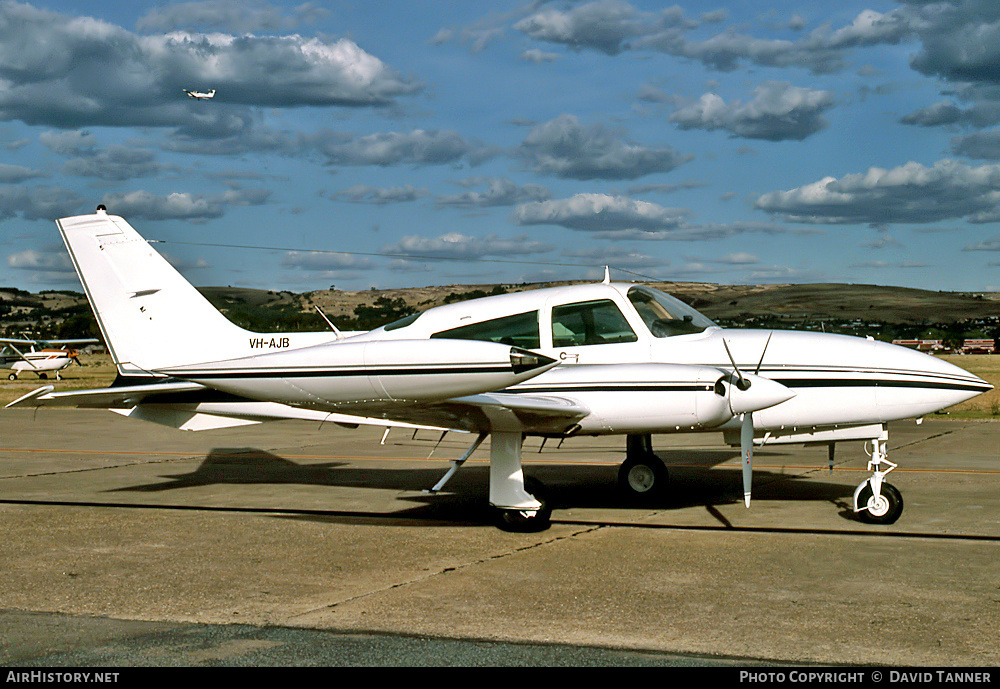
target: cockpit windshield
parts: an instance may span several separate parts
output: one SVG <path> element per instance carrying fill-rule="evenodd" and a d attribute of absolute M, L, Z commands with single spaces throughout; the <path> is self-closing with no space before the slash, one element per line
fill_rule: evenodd
<path fill-rule="evenodd" d="M 628 297 L 647 327 L 654 336 L 660 338 L 701 332 L 710 327 L 716 327 L 715 323 L 694 309 L 675 298 L 657 290 L 644 286 L 636 286 L 629 289 Z"/>

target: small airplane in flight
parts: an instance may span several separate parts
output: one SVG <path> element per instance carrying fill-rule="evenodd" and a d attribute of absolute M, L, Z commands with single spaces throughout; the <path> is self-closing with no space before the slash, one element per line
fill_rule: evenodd
<path fill-rule="evenodd" d="M 861 440 L 871 443 L 870 476 L 854 491 L 854 511 L 868 523 L 893 523 L 904 507 L 900 492 L 883 479 L 896 466 L 887 459 L 888 422 L 927 415 L 993 388 L 985 381 L 934 357 L 874 340 L 811 332 L 723 329 L 681 301 L 645 285 L 609 282 L 549 288 L 487 297 L 429 309 L 366 333 L 323 333 L 253 334 L 231 325 L 124 220 L 100 210 L 95 214 L 56 221 L 118 367 L 119 379 L 108 389 L 68 392 L 42 387 L 7 406 L 63 405 L 114 408 L 131 416 L 191 429 L 329 413 L 344 414 L 355 423 L 408 424 L 476 433 L 476 441 L 429 492 L 439 491 L 486 438 L 490 437 L 489 501 L 508 530 L 539 530 L 548 526 L 552 511 L 543 485 L 523 475 L 522 448 L 524 436 L 626 435 L 628 448 L 617 478 L 622 489 L 635 497 L 662 495 L 668 482 L 668 469 L 651 448 L 651 434 L 721 432 L 725 441 L 741 448 L 744 503 L 750 507 L 753 448 L 761 444 L 827 444 L 832 465 L 835 442 Z M 481 346 L 507 347 L 492 358 Z"/>
<path fill-rule="evenodd" d="M 188 96 L 197 100 L 205 100 L 212 99 L 216 93 L 215 88 L 207 92 L 191 91 L 192 90 L 182 89 Z"/>
<path fill-rule="evenodd" d="M 69 345 L 97 344 L 97 339 L 72 339 L 60 340 L 16 339 L 0 338 L 0 368 L 11 369 L 8 380 L 16 380 L 22 371 L 30 371 L 38 375 L 39 379 L 46 379 L 49 373 L 53 373 L 57 380 L 61 380 L 60 372 L 74 362 L 79 363 L 76 349 L 65 347 Z"/>

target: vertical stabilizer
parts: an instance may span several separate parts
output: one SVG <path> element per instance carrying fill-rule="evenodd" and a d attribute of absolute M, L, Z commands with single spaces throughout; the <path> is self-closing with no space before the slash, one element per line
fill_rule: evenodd
<path fill-rule="evenodd" d="M 232 323 L 213 306 L 124 220 L 99 208 L 95 214 L 60 219 L 56 222 L 87 295 L 107 344 L 121 374 L 141 374 L 163 367 L 217 360 L 239 355 L 253 335 Z"/>

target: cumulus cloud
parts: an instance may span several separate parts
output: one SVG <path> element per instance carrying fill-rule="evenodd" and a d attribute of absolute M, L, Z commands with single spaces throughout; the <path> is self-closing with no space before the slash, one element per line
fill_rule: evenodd
<path fill-rule="evenodd" d="M 427 165 L 456 164 L 462 162 L 478 164 L 494 154 L 483 143 L 468 141 L 455 131 L 425 130 L 418 129 L 407 132 L 377 133 L 356 138 L 345 139 L 337 135 L 328 135 L 325 141 L 319 143 L 318 147 L 331 164 L 348 165 L 369 165 L 386 166 L 402 164 Z"/>
<path fill-rule="evenodd" d="M 827 126 L 820 113 L 833 105 L 833 95 L 827 91 L 793 86 L 786 82 L 771 81 L 756 87 L 752 100 L 746 103 L 735 100 L 727 103 L 716 94 L 706 93 L 696 102 L 678 109 L 669 118 L 683 129 L 699 128 L 709 130 L 722 129 L 728 131 L 732 136 L 771 140 L 802 140 Z"/>
<path fill-rule="evenodd" d="M 669 171 L 690 160 L 693 156 L 681 154 L 671 148 L 650 148 L 627 141 L 620 134 L 601 125 L 585 126 L 573 115 L 563 115 L 533 128 L 518 149 L 518 154 L 532 171 L 564 178 L 581 180 L 600 179 L 634 179 L 650 174 Z"/>
<path fill-rule="evenodd" d="M 48 176 L 46 173 L 23 166 L 16 165 L 0 164 L 0 184 L 17 184 L 35 178 L 44 177 Z"/>
<path fill-rule="evenodd" d="M 83 198 L 75 192 L 61 188 L 49 187 L 34 188 L 19 186 L 0 186 L 0 221 L 16 217 L 31 220 L 46 220 L 73 215 L 81 209 Z"/>
<path fill-rule="evenodd" d="M 661 13 L 641 12 L 627 3 L 613 0 L 599 0 L 563 10 L 546 7 L 515 23 L 514 28 L 537 40 L 560 44 L 575 50 L 590 49 L 614 55 L 630 47 L 632 39 L 646 35 L 668 26 L 675 25 L 680 15 L 676 7 Z"/>
<path fill-rule="evenodd" d="M 283 256 L 281 265 L 286 268 L 325 273 L 347 270 L 362 270 L 374 268 L 376 264 L 371 258 L 352 254 L 326 251 L 311 251 L 307 252 L 289 251 Z"/>
<path fill-rule="evenodd" d="M 595 232 L 663 232 L 677 228 L 688 214 L 687 210 L 662 207 L 656 204 L 613 195 L 585 193 L 566 199 L 553 200 L 523 204 L 515 208 L 514 218 L 520 225 L 558 225 L 569 229 Z"/>
<path fill-rule="evenodd" d="M 54 152 L 72 158 L 61 167 L 64 173 L 72 175 L 97 177 L 108 180 L 123 180 L 155 174 L 166 168 L 155 160 L 155 154 L 149 149 L 115 144 L 105 149 L 99 148 L 95 137 L 87 132 L 78 130 L 61 132 L 45 132 L 39 136 L 40 142 Z"/>
<path fill-rule="evenodd" d="M 462 208 L 475 208 L 509 206 L 525 202 L 546 200 L 551 197 L 551 192 L 546 188 L 539 185 L 531 184 L 520 186 L 505 178 L 490 178 L 483 180 L 479 179 L 469 180 L 466 184 L 485 184 L 487 188 L 483 191 L 470 191 L 459 194 L 437 196 L 436 201 L 438 205 Z"/>
<path fill-rule="evenodd" d="M 911 60 L 911 65 L 920 72 L 958 82 L 978 82 L 997 83 L 1000 79 L 1000 6 L 989 0 L 962 0 L 952 3 L 936 3 L 932 6 L 908 8 L 913 20 L 922 19 L 921 34 L 922 48 Z"/>
<path fill-rule="evenodd" d="M 549 63 L 554 62 L 559 59 L 559 54 L 544 52 L 537 49 L 530 49 L 522 52 L 521 59 L 530 62 L 537 64 Z"/>
<path fill-rule="evenodd" d="M 274 36 L 193 33 L 180 31 L 156 35 L 140 35 L 91 17 L 73 17 L 14 2 L 0 3 L 0 69 L 5 81 L 0 97 L 0 119 L 65 128 L 88 126 L 225 127 L 231 105 L 285 107 L 316 105 L 377 106 L 393 102 L 397 97 L 419 91 L 423 85 L 395 70 L 348 39 L 306 38 L 298 35 Z M 183 97 L 182 88 L 216 88 L 219 94 L 209 110 Z"/>
<path fill-rule="evenodd" d="M 552 251 L 554 247 L 531 239 L 525 235 L 514 237 L 503 237 L 493 234 L 482 237 L 469 236 L 454 232 L 430 238 L 413 235 L 407 236 L 396 243 L 382 247 L 382 253 L 411 257 L 479 259 L 488 256 L 504 256 L 543 253 Z"/>
<path fill-rule="evenodd" d="M 1000 160 L 1000 130 L 995 129 L 978 132 L 956 137 L 952 141 L 952 151 L 956 154 L 979 159 Z"/>
<path fill-rule="evenodd" d="M 807 223 L 924 223 L 964 217 L 970 222 L 992 222 L 1000 217 L 1000 165 L 992 164 L 975 167 L 953 160 L 940 160 L 930 167 L 911 162 L 893 169 L 871 168 L 865 173 L 849 174 L 839 179 L 829 177 L 795 189 L 764 194 L 755 201 L 755 207 L 790 220 Z"/>
<path fill-rule="evenodd" d="M 963 251 L 987 251 L 991 252 L 1000 251 L 1000 237 L 995 237 L 990 239 L 984 240 L 976 244 L 963 247 Z"/>
<path fill-rule="evenodd" d="M 382 205 L 415 201 L 428 195 L 429 191 L 425 188 L 417 188 L 408 184 L 401 187 L 394 187 L 384 188 L 365 185 L 356 185 L 344 190 L 329 195 L 332 200 L 343 200 L 355 203 Z"/>
<path fill-rule="evenodd" d="M 652 256 L 632 249 L 610 246 L 587 249 L 567 249 L 562 252 L 565 257 L 580 258 L 602 265 L 608 265 L 615 268 L 656 268 L 669 265 L 670 261 L 661 257 Z"/>
<path fill-rule="evenodd" d="M 251 206 L 263 204 L 271 194 L 268 190 L 248 190 L 232 189 L 220 194 L 209 195 L 177 192 L 165 195 L 158 195 L 145 191 L 122 192 L 103 195 L 101 202 L 107 207 L 110 213 L 127 217 L 136 217 L 151 220 L 179 219 L 198 220 L 221 217 L 229 206 Z"/>
<path fill-rule="evenodd" d="M 21 270 L 70 273 L 74 272 L 73 266 L 63 247 L 51 247 L 41 251 L 29 249 L 7 256 L 7 265 L 11 268 Z"/>
<path fill-rule="evenodd" d="M 196 2 L 185 2 L 157 7 L 151 10 L 137 21 L 137 30 L 167 32 L 172 30 L 197 28 L 242 33 L 267 32 L 272 33 L 292 30 L 302 23 L 311 23 L 328 14 L 328 10 L 313 3 L 306 3 L 292 9 L 290 17 L 280 9 L 259 1 L 249 2 L 245 0 L 201 0 Z"/>
<path fill-rule="evenodd" d="M 513 27 L 536 40 L 563 45 L 575 50 L 589 49 L 613 55 L 629 50 L 652 50 L 700 61 L 707 66 L 724 71 L 731 71 L 744 62 L 773 67 L 800 66 L 815 72 L 829 72 L 843 69 L 846 64 L 844 53 L 848 49 L 883 43 L 897 43 L 913 35 L 916 30 L 919 11 L 905 8 L 886 13 L 866 10 L 858 14 L 851 23 L 835 30 L 823 26 L 796 41 L 763 39 L 739 33 L 731 28 L 702 40 L 691 40 L 690 31 L 705 22 L 715 23 L 726 19 L 723 13 L 705 13 L 699 21 L 686 17 L 682 9 L 675 6 L 659 12 L 642 12 L 627 3 L 613 0 L 598 0 L 563 10 L 546 7 L 515 23 Z"/>

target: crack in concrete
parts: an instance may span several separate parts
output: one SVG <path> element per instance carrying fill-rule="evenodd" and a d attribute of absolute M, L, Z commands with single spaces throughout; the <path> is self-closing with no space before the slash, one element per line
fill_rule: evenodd
<path fill-rule="evenodd" d="M 586 528 L 582 528 L 571 533 L 553 537 L 545 540 L 511 549 L 504 552 L 473 560 L 453 566 L 449 566 L 424 575 L 358 594 L 315 608 L 289 616 L 290 620 L 329 610 L 374 596 L 420 583 L 454 572 L 462 571 L 494 561 L 501 560 L 519 554 L 595 532 L 610 527 L 606 525 L 595 525 Z"/>

